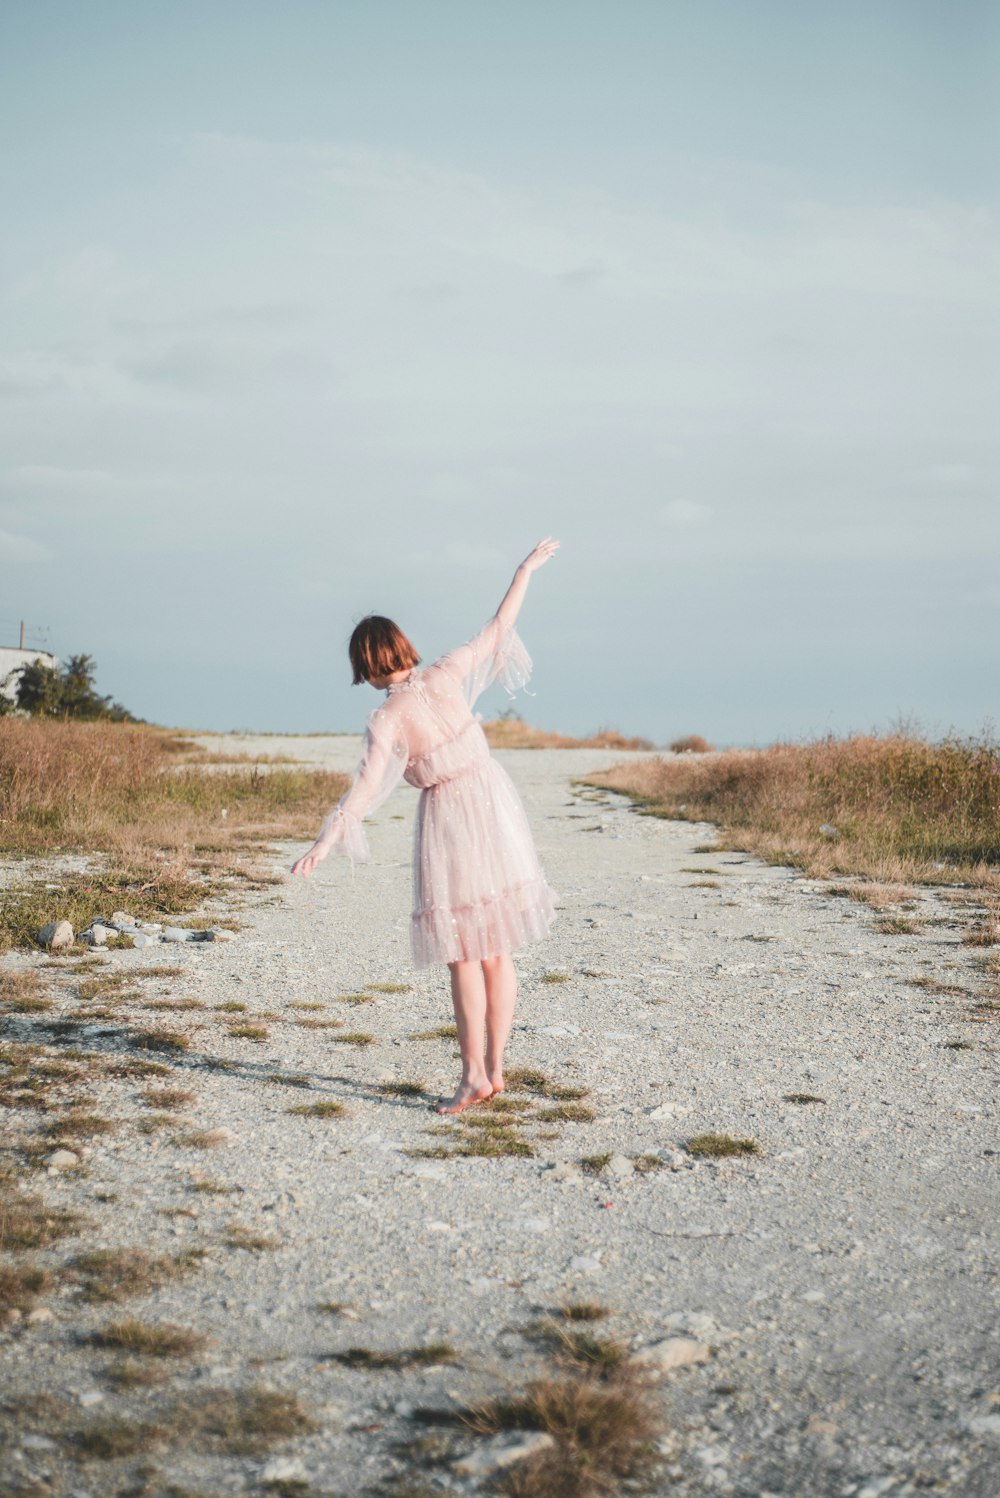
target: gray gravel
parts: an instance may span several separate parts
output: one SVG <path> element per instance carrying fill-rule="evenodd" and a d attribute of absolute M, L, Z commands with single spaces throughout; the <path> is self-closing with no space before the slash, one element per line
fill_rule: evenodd
<path fill-rule="evenodd" d="M 258 1382 L 302 1395 L 322 1428 L 282 1448 L 322 1493 L 358 1494 L 404 1468 L 392 1445 L 408 1433 L 407 1407 L 516 1387 L 539 1363 L 519 1333 L 541 1309 L 572 1298 L 603 1301 L 615 1313 L 606 1326 L 656 1363 L 656 1345 L 686 1333 L 711 1349 L 708 1358 L 665 1374 L 659 1385 L 669 1430 L 663 1491 L 680 1494 L 897 1496 L 929 1489 L 981 1498 L 996 1494 L 1000 1439 L 996 1298 L 996 1024 L 974 1023 L 967 998 L 931 995 L 906 981 L 917 974 L 974 986 L 976 958 L 960 943 L 951 905 L 923 894 L 921 936 L 880 936 L 869 911 L 793 874 L 733 853 L 695 853 L 713 829 L 635 815 L 623 798 L 580 796 L 571 780 L 617 758 L 595 751 L 519 751 L 499 755 L 523 795 L 561 912 L 549 940 L 520 954 L 521 996 L 509 1061 L 591 1089 L 597 1120 L 553 1129 L 534 1160 L 414 1159 L 406 1150 L 437 1143 L 426 1101 L 385 1099 L 378 1082 L 416 1079 L 443 1093 L 458 1079 L 454 1043 L 408 1037 L 451 1019 L 445 971 L 414 974 L 408 962 L 409 865 L 414 793 L 401 787 L 374 821 L 373 864 L 356 869 L 330 858 L 313 878 L 253 899 L 237 942 L 168 950 L 184 974 L 150 989 L 274 1015 L 264 1044 L 228 1037 L 217 1016 L 194 1011 L 155 1016 L 192 1036 L 170 1082 L 198 1093 L 184 1128 L 232 1130 L 233 1143 L 202 1152 L 127 1127 L 90 1145 L 84 1175 L 52 1173 L 41 1186 L 54 1205 L 82 1207 L 99 1227 L 86 1244 L 207 1247 L 203 1270 L 123 1309 L 209 1331 L 212 1350 L 177 1368 L 170 1387 L 195 1401 L 200 1388 Z M 106 1357 L 74 1345 L 73 1334 L 108 1319 L 67 1291 L 48 1301 L 55 1319 L 17 1326 L 3 1340 L 7 1387 L 140 1414 L 163 1394 L 114 1395 L 98 1376 Z M 179 1449 L 154 1454 L 159 1482 L 215 1493 L 259 1490 L 263 1458 L 207 1458 Z M 322 1358 L 353 1345 L 389 1350 L 439 1339 L 455 1344 L 458 1365 L 403 1373 L 362 1374 Z M 17 1480 L 49 1472 L 52 1492 L 96 1495 L 118 1490 L 100 1464 L 76 1468 L 30 1443 L 5 1454 Z M 300 752 L 333 769 L 353 766 L 359 740 L 227 740 L 240 752 Z M 684 1143 L 708 1131 L 756 1139 L 760 1155 L 697 1164 Z M 114 1118 L 139 1120 L 138 1086 L 104 1081 L 95 1100 Z M 334 1042 L 337 1031 L 294 1026 L 292 1019 L 327 1014 L 376 1037 L 365 1051 Z M 223 1228 L 234 1221 L 281 1241 L 263 1254 L 221 1247 Z M 322 1097 L 345 1103 L 341 1119 L 291 1117 L 288 1107 Z M 333 999 L 381 983 L 409 985 L 351 1010 Z M 198 1176 L 240 1187 L 231 1197 L 193 1193 Z M 667 1168 L 640 1175 L 634 1156 L 667 1151 Z M 600 1177 L 579 1170 L 582 1156 L 615 1156 Z M 149 953 L 114 953 L 122 967 L 148 965 Z M 788 1093 L 817 1094 L 823 1103 L 788 1104 Z M 300 849 L 287 846 L 273 862 L 280 872 Z M 347 1316 L 317 1312 L 328 1301 L 344 1302 Z M 39 1260 L 64 1261 L 65 1243 Z"/>

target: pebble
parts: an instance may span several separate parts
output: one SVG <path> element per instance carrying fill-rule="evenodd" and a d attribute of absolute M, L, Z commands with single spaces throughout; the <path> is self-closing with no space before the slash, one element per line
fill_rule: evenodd
<path fill-rule="evenodd" d="M 967 1423 L 968 1430 L 973 1434 L 1000 1437 L 1000 1413 L 988 1413 L 972 1417 Z"/>
<path fill-rule="evenodd" d="M 103 1393 L 97 1390 L 88 1390 L 78 1394 L 78 1403 L 84 1408 L 91 1408 L 103 1402 L 104 1398 Z"/>
<path fill-rule="evenodd" d="M 31 1433 L 23 1436 L 20 1442 L 22 1449 L 30 1451 L 49 1451 L 57 1449 L 58 1442 L 43 1435 Z"/>
<path fill-rule="evenodd" d="M 294 1483 L 303 1484 L 310 1482 L 309 1475 L 303 1463 L 299 1459 L 279 1456 L 269 1460 L 259 1473 L 259 1480 L 264 1484 Z"/>
<path fill-rule="evenodd" d="M 633 1355 L 630 1362 L 661 1372 L 667 1372 L 683 1367 L 708 1362 L 711 1349 L 704 1343 L 691 1338 L 677 1336 L 665 1339 L 646 1346 Z"/>
<path fill-rule="evenodd" d="M 635 1168 L 632 1160 L 626 1156 L 618 1154 L 613 1154 L 605 1167 L 605 1174 L 617 1178 L 623 1179 L 633 1175 Z"/>
<path fill-rule="evenodd" d="M 159 939 L 157 936 L 136 930 L 133 934 L 130 929 L 126 934 L 130 935 L 131 939 L 132 947 L 136 949 L 143 949 L 158 944 Z"/>
<path fill-rule="evenodd" d="M 685 1116 L 690 1110 L 680 1103 L 672 1101 L 666 1101 L 645 1110 L 646 1115 L 654 1120 L 679 1118 Z"/>
<path fill-rule="evenodd" d="M 452 1463 L 452 1470 L 459 1475 L 475 1477 L 486 1477 L 507 1469 L 552 1448 L 555 1444 L 553 1437 L 545 1432 L 523 1432 L 515 1431 L 501 1434 Z"/>
<path fill-rule="evenodd" d="M 95 925 L 80 933 L 80 939 L 89 946 L 97 947 L 106 945 L 110 935 L 115 934 L 112 928 L 101 925 Z"/>
<path fill-rule="evenodd" d="M 581 1168 L 573 1161 L 564 1160 L 555 1162 L 543 1170 L 544 1179 L 551 1181 L 571 1181 L 577 1183 L 581 1183 L 583 1179 Z"/>
<path fill-rule="evenodd" d="M 58 950 L 71 946 L 74 940 L 74 932 L 71 923 L 66 919 L 44 925 L 37 933 L 37 938 L 39 945 L 50 950 Z"/>
<path fill-rule="evenodd" d="M 49 1167 L 55 1170 L 73 1167 L 79 1163 L 79 1156 L 70 1150 L 64 1149 L 58 1149 L 46 1157 L 44 1163 Z"/>
<path fill-rule="evenodd" d="M 587 1274 L 596 1273 L 601 1269 L 601 1261 L 599 1257 L 592 1255 L 575 1255 L 570 1259 L 568 1267 L 570 1272 Z"/>
<path fill-rule="evenodd" d="M 25 1318 L 26 1324 L 33 1325 L 43 1324 L 54 1320 L 53 1313 L 48 1307 L 35 1307 L 35 1308 L 28 1312 Z"/>
<path fill-rule="evenodd" d="M 879 1498 L 897 1484 L 897 1478 L 891 1475 L 884 1475 L 865 1479 L 860 1487 L 855 1490 L 854 1498 Z"/>

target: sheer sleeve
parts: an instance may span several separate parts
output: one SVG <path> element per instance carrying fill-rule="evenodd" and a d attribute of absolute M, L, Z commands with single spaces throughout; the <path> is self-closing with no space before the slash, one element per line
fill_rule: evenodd
<path fill-rule="evenodd" d="M 531 658 L 513 626 L 504 626 L 499 617 L 495 615 L 472 640 L 443 657 L 437 664 L 461 681 L 470 708 L 493 680 L 498 680 L 510 696 L 527 685 L 532 669 Z"/>
<path fill-rule="evenodd" d="M 336 852 L 347 855 L 352 861 L 367 862 L 371 854 L 361 820 L 382 806 L 403 775 L 409 756 L 406 742 L 384 707 L 374 711 L 368 721 L 362 758 L 350 788 L 323 822 L 315 845 L 325 853 Z"/>

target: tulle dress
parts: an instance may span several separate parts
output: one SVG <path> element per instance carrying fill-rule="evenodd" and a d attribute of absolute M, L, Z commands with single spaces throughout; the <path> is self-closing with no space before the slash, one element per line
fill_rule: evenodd
<path fill-rule="evenodd" d="M 483 730 L 472 709 L 479 695 L 496 678 L 511 692 L 527 683 L 532 663 L 516 632 L 494 617 L 474 639 L 388 689 L 386 700 L 368 719 L 363 757 L 351 787 L 323 823 L 317 842 L 329 851 L 343 852 L 356 861 L 368 860 L 369 850 L 361 819 L 383 804 L 402 776 L 421 791 L 416 820 L 413 867 L 412 955 L 417 968 L 460 960 L 474 960 L 510 952 L 546 935 L 555 915 L 555 894 L 545 880 L 520 798 L 508 775 L 490 754 Z"/>

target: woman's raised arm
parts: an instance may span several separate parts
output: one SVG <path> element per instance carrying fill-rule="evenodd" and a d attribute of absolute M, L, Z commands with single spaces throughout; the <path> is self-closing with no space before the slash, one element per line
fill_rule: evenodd
<path fill-rule="evenodd" d="M 496 614 L 504 630 L 512 628 L 517 618 L 525 596 L 531 574 L 545 564 L 559 548 L 559 542 L 548 536 L 537 544 L 527 558 L 520 564 Z"/>

